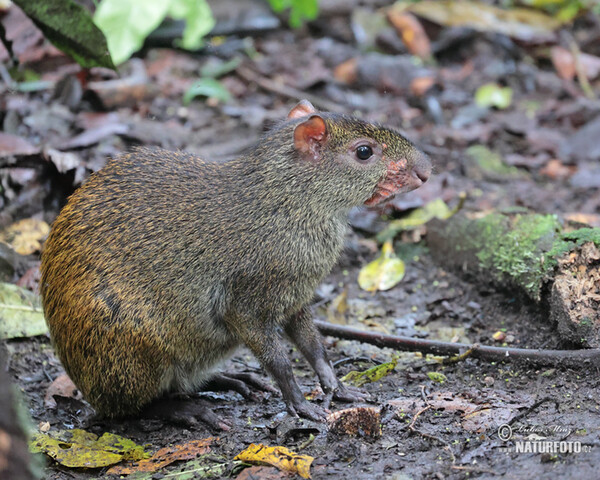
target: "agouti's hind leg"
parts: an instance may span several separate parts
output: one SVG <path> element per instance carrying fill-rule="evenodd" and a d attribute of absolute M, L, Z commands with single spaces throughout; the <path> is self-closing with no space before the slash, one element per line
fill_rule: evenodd
<path fill-rule="evenodd" d="M 228 326 L 250 349 L 263 366 L 277 383 L 290 414 L 322 422 L 326 417 L 327 412 L 321 407 L 307 401 L 304 397 L 298 385 L 294 376 L 291 363 L 289 359 L 281 337 L 277 331 L 276 322 L 272 322 L 265 319 L 247 315 L 241 316 L 240 314 L 226 318 Z"/>
<path fill-rule="evenodd" d="M 203 390 L 208 391 L 233 391 L 238 393 L 246 399 L 254 401 L 259 401 L 260 399 L 253 390 L 278 394 L 279 391 L 261 379 L 256 375 L 252 373 L 236 372 L 226 372 L 216 374 L 212 377 L 208 383 L 203 386 Z"/>
<path fill-rule="evenodd" d="M 325 393 L 332 394 L 334 399 L 344 402 L 364 401 L 370 396 L 358 389 L 351 387 L 347 387 L 338 381 L 330 361 L 328 360 L 325 348 L 322 341 L 322 338 L 315 325 L 310 314 L 307 309 L 302 309 L 299 313 L 292 317 L 287 323 L 285 327 L 285 331 L 290 338 L 309 362 L 319 378 L 322 387 Z"/>
<path fill-rule="evenodd" d="M 140 415 L 146 418 L 157 418 L 169 422 L 187 427 L 194 427 L 198 425 L 200 421 L 206 424 L 213 429 L 227 431 L 231 429 L 233 423 L 228 419 L 220 418 L 214 411 L 214 404 L 205 400 L 197 398 L 186 398 L 179 394 L 174 396 L 169 396 L 155 400 L 144 408 L 141 412 Z"/>

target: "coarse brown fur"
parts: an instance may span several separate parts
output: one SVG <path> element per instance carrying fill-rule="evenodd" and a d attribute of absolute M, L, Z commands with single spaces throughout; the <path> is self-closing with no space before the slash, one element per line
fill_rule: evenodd
<path fill-rule="evenodd" d="M 427 158 L 402 136 L 391 130 L 337 114 L 319 114 L 327 126 L 327 139 L 317 145 L 318 160 L 304 158 L 294 147 L 293 134 L 304 118 L 288 120 L 266 134 L 253 149 L 228 163 L 211 163 L 189 153 L 142 148 L 112 160 L 73 194 L 54 224 L 43 253 L 41 289 L 45 314 L 56 351 L 71 378 L 98 412 L 112 417 L 136 413 L 146 404 L 166 391 L 192 391 L 208 379 L 214 368 L 243 342 L 252 350 L 277 381 L 289 406 L 304 405 L 278 334 L 282 327 L 314 366 L 325 389 L 338 388 L 316 330 L 305 309 L 316 288 L 335 263 L 343 246 L 348 209 L 369 200 L 378 182 L 386 175 L 386 159 L 367 166 L 347 160 L 349 143 L 363 136 L 385 146 L 385 158 L 405 159 L 407 179 L 416 164 L 429 169 Z"/>

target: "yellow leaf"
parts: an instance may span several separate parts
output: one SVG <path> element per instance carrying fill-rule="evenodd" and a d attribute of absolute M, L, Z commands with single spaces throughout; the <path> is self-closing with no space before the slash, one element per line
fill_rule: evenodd
<path fill-rule="evenodd" d="M 62 465 L 71 468 L 98 468 L 113 465 L 125 459 L 134 458 L 143 458 L 144 454 L 143 447 L 136 444 L 130 440 L 115 434 L 105 433 L 100 439 L 95 434 L 79 429 L 49 432 L 48 434 L 42 433 L 35 434 L 30 442 L 30 450 L 35 453 L 42 452 L 46 454 Z"/>
<path fill-rule="evenodd" d="M 381 255 L 375 260 L 363 267 L 360 272 L 358 278 L 358 282 L 361 288 L 367 291 L 374 292 L 378 290 L 387 290 L 398 284 L 404 276 L 405 272 L 405 266 L 403 261 L 396 256 L 393 249 L 392 240 L 387 240 L 383 246 Z"/>
<path fill-rule="evenodd" d="M 50 226 L 44 221 L 31 218 L 19 221 L 9 226 L 0 233 L 0 240 L 11 245 L 16 252 L 22 255 L 29 255 L 41 250 L 41 243 L 47 236 L 50 230 Z"/>
<path fill-rule="evenodd" d="M 282 446 L 269 447 L 261 444 L 252 444 L 234 458 L 244 462 L 256 464 L 265 464 L 277 467 L 281 470 L 297 473 L 303 478 L 310 478 L 310 467 L 314 458 L 307 455 L 300 455 L 293 452 Z"/>
<path fill-rule="evenodd" d="M 419 2 L 413 3 L 399 2 L 397 9 L 401 8 L 437 24 L 449 27 L 469 27 L 475 30 L 487 32 L 489 31 L 502 33 L 510 37 L 525 41 L 552 38 L 553 31 L 561 26 L 561 21 L 533 9 L 519 8 L 503 9 L 477 1 L 455 0 L 445 0 L 433 2 Z"/>

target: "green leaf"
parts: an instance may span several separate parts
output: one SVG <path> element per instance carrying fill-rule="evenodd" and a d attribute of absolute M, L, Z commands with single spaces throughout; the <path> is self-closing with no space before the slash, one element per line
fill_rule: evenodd
<path fill-rule="evenodd" d="M 241 61 L 241 57 L 235 57 L 230 60 L 226 62 L 219 60 L 211 61 L 209 60 L 206 64 L 201 67 L 200 73 L 201 77 L 205 78 L 208 77 L 213 78 L 217 78 L 233 71 L 240 65 Z"/>
<path fill-rule="evenodd" d="M 142 47 L 145 39 L 153 30 L 157 28 L 166 16 L 171 2 L 163 0 L 102 0 L 94 15 L 94 21 L 107 38 L 108 47 L 115 64 L 120 64 L 129 59 L 131 55 Z"/>
<path fill-rule="evenodd" d="M 435 382 L 442 384 L 447 380 L 447 378 L 443 373 L 435 372 L 427 372 L 427 375 L 429 379 Z"/>
<path fill-rule="evenodd" d="M 15 0 L 15 2 L 43 33 L 48 40 L 59 49 L 79 63 L 82 67 L 89 68 L 98 66 L 115 69 L 107 46 L 107 42 L 102 32 L 94 23 L 88 11 L 71 0 Z"/>
<path fill-rule="evenodd" d="M 209 4 L 204 0 L 171 0 L 170 7 L 168 13 L 173 19 L 185 19 L 186 25 L 181 43 L 182 47 L 188 50 L 198 50 L 203 44 L 203 37 L 211 31 L 215 24 L 215 20 L 213 16 Z"/>
<path fill-rule="evenodd" d="M 41 305 L 39 296 L 27 290 L 12 284 L 6 283 L 0 283 L 0 339 L 5 339 L 29 337 L 46 334 L 48 332 Z"/>
<path fill-rule="evenodd" d="M 185 93 L 183 99 L 184 104 L 189 104 L 196 96 L 203 96 L 216 99 L 224 103 L 230 100 L 231 96 L 230 92 L 217 80 L 212 78 L 201 78 L 192 85 Z"/>
<path fill-rule="evenodd" d="M 466 198 L 466 194 L 462 193 L 459 198 L 459 202 L 455 208 L 451 210 L 443 200 L 438 198 L 426 204 L 424 207 L 415 209 L 401 219 L 391 221 L 387 227 L 377 235 L 378 242 L 384 242 L 395 237 L 400 231 L 411 230 L 425 224 L 435 218 L 442 220 L 446 220 L 459 211 L 462 207 Z"/>
<path fill-rule="evenodd" d="M 344 382 L 352 385 L 358 387 L 365 385 L 367 383 L 372 383 L 377 381 L 386 376 L 394 370 L 397 365 L 398 357 L 393 357 L 391 361 L 371 368 L 363 372 L 355 371 L 351 371 L 340 379 Z"/>
<path fill-rule="evenodd" d="M 318 0 L 269 0 L 272 9 L 276 12 L 281 12 L 286 9 L 290 8 L 290 14 L 289 21 L 291 26 L 295 28 L 301 26 L 304 20 L 312 20 L 316 18 L 318 14 Z"/>
<path fill-rule="evenodd" d="M 374 292 L 378 290 L 388 290 L 400 282 L 404 276 L 405 272 L 405 263 L 395 255 L 393 248 L 392 241 L 390 240 L 383 245 L 380 257 L 363 267 L 360 272 L 358 278 L 358 282 L 361 288 L 367 291 Z"/>
<path fill-rule="evenodd" d="M 503 109 L 507 108 L 511 105 L 513 90 L 509 87 L 501 87 L 498 85 L 493 83 L 489 83 L 478 88 L 475 94 L 475 101 L 478 106 L 485 107 L 495 107 L 499 109 Z"/>

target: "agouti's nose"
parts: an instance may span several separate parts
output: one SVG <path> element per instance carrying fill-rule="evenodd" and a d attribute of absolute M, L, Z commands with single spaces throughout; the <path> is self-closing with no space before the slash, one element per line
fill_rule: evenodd
<path fill-rule="evenodd" d="M 432 167 L 429 157 L 424 154 L 421 154 L 415 163 L 412 173 L 416 177 L 424 184 L 429 178 L 431 173 Z"/>

